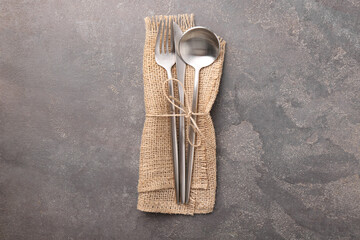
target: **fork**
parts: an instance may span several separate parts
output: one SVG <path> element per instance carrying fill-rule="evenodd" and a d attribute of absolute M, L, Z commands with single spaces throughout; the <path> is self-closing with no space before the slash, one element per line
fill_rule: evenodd
<path fill-rule="evenodd" d="M 168 75 L 168 79 L 172 79 L 171 67 L 175 64 L 176 58 L 174 44 L 173 24 L 170 18 L 167 20 L 161 20 L 158 30 L 155 49 L 155 57 L 156 63 L 165 69 Z M 172 115 L 171 120 L 172 144 L 173 156 L 174 174 L 175 184 L 176 200 L 178 204 L 180 203 L 179 188 L 179 176 L 178 153 L 177 135 L 176 122 L 176 117 Z M 174 99 L 174 94 L 173 81 L 169 81 L 169 88 L 170 96 Z M 171 104 L 170 109 L 172 113 L 175 113 L 175 108 L 173 104 Z M 170 38 L 170 47 L 169 44 L 169 36 Z"/>

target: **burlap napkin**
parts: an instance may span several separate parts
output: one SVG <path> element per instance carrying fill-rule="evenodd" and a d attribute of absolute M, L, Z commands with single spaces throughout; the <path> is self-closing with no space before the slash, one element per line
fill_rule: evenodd
<path fill-rule="evenodd" d="M 174 188 L 170 117 L 162 117 L 146 116 L 141 143 L 138 190 L 138 203 L 137 208 L 142 211 L 175 214 L 184 214 L 188 215 L 211 213 L 215 205 L 216 182 L 216 165 L 215 134 L 212 120 L 209 114 L 202 116 L 198 116 L 198 126 L 202 134 L 201 145 L 195 149 L 194 167 L 190 201 L 188 205 L 176 205 Z M 171 18 L 178 22 L 183 31 L 194 26 L 194 15 L 180 15 L 178 16 L 158 16 L 150 18 L 145 18 L 146 34 L 143 62 L 144 96 L 146 114 L 161 115 L 170 111 L 169 104 L 162 91 L 164 82 L 167 78 L 166 71 L 155 62 L 155 45 L 159 21 L 164 18 Z M 201 70 L 200 75 L 198 111 L 202 113 L 209 113 L 217 95 L 223 66 L 225 47 L 225 41 L 220 38 L 221 48 L 219 57 L 213 64 Z M 186 69 L 185 89 L 188 95 L 192 96 L 194 76 L 194 69 L 188 65 Z M 172 75 L 176 77 L 176 70 L 174 66 Z"/>

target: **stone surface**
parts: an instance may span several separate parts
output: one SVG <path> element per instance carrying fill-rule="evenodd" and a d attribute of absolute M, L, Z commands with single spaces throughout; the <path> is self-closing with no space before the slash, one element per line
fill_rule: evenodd
<path fill-rule="evenodd" d="M 233 1 L 218 0 L 204 1 L 20 1 L 0 0 L 0 239 L 166 239 L 360 239 L 360 181 L 359 177 L 360 143 L 360 4 L 359 0 Z M 195 216 L 173 216 L 144 213 L 136 210 L 139 149 L 144 116 L 142 77 L 142 55 L 144 40 L 144 17 L 157 14 L 173 14 L 194 12 L 197 25 L 208 26 L 227 41 L 227 50 L 221 88 L 212 113 L 216 129 L 217 140 L 218 186 L 216 207 L 212 214 Z"/>

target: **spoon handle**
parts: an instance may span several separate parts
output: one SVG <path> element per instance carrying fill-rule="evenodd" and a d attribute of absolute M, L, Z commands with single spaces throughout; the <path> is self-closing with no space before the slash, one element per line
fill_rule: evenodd
<path fill-rule="evenodd" d="M 188 204 L 190 199 L 190 192 L 192 177 L 193 168 L 194 156 L 194 146 L 190 144 L 188 144 L 188 160 L 187 164 L 186 181 L 186 193 L 185 200 L 186 204 Z M 195 68 L 194 88 L 193 92 L 192 107 L 192 112 L 195 113 L 197 112 L 198 98 L 199 78 L 200 69 Z M 192 127 L 189 127 L 189 140 L 194 144 L 196 144 L 196 139 L 195 132 Z M 192 116 L 195 122 L 197 121 L 196 115 Z"/>

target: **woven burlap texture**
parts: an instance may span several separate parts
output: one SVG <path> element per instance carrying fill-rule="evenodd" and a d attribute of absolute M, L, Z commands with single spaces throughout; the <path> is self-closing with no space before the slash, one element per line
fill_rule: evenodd
<path fill-rule="evenodd" d="M 188 205 L 176 205 L 174 186 L 170 117 L 146 117 L 143 130 L 140 152 L 140 158 L 138 192 L 138 203 L 137 207 L 140 211 L 173 214 L 184 214 L 189 215 L 210 213 L 214 209 L 216 188 L 216 164 L 215 133 L 211 115 L 199 116 L 197 122 L 203 136 L 200 146 L 196 148 L 195 153 L 193 175 L 190 201 Z M 155 62 L 155 45 L 159 23 L 163 19 L 170 19 L 178 22 L 183 31 L 194 26 L 194 15 L 179 15 L 177 16 L 158 16 L 150 18 L 145 18 L 146 32 L 143 61 L 144 98 L 146 114 L 163 114 L 170 113 L 170 105 L 162 91 L 164 81 L 167 77 L 166 71 Z M 201 70 L 200 75 L 198 112 L 210 112 L 218 92 L 222 71 L 225 49 L 225 41 L 220 39 L 221 48 L 219 57 L 213 64 Z M 187 65 L 186 70 L 185 89 L 189 96 L 192 96 L 194 76 L 194 69 Z M 172 70 L 173 76 L 176 77 L 176 65 Z M 177 93 L 177 86 L 174 91 Z"/>

